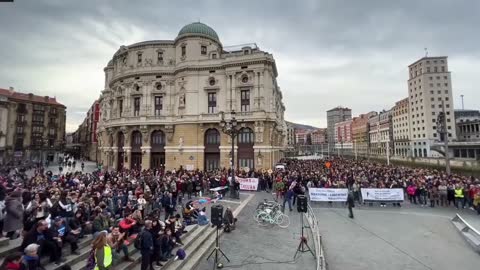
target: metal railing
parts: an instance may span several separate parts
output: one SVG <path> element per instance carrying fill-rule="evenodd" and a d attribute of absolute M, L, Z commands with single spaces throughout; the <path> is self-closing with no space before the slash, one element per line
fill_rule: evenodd
<path fill-rule="evenodd" d="M 323 251 L 322 240 L 319 229 L 318 222 L 318 221 L 310 205 L 308 205 L 308 207 L 306 215 L 308 224 L 313 236 L 316 261 L 316 269 L 319 270 L 325 270 L 326 268 L 326 263 L 324 253 Z"/>
<path fill-rule="evenodd" d="M 456 216 L 452 218 L 452 222 L 454 226 L 458 229 L 464 238 L 475 248 L 477 252 L 480 252 L 480 232 L 478 231 L 474 228 L 458 214 L 456 214 Z"/>

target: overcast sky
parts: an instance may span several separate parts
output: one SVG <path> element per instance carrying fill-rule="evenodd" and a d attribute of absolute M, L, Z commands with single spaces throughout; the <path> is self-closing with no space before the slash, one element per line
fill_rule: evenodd
<path fill-rule="evenodd" d="M 211 1 L 107 0 L 15 0 L 15 3 L 0 3 L 0 89 L 12 86 L 19 91 L 54 96 L 67 107 L 67 131 L 74 131 L 84 118 L 86 112 L 103 88 L 104 78 L 103 69 L 120 46 L 150 39 L 174 39 L 183 25 L 199 20 L 216 30 L 224 46 L 255 42 L 260 48 L 274 54 L 279 73 L 278 80 L 283 92 L 287 120 L 321 127 L 326 126 L 326 110 L 338 105 L 351 107 L 354 115 L 374 110 L 390 109 L 397 100 L 407 97 L 407 66 L 425 55 L 424 48 L 428 48 L 429 56 L 448 55 L 451 72 L 455 108 L 461 108 L 460 94 L 465 94 L 465 107 L 479 109 L 480 97 L 480 48 L 479 43 L 480 1 L 466 0 L 393 1 L 381 0 L 281 1 L 277 0 L 231 1 Z"/>

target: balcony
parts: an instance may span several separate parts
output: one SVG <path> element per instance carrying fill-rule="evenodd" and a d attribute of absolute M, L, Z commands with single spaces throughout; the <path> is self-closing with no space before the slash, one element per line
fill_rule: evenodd
<path fill-rule="evenodd" d="M 25 126 L 27 125 L 27 121 L 25 119 L 21 120 L 22 119 L 17 119 L 16 122 L 17 126 Z"/>
<path fill-rule="evenodd" d="M 58 127 L 58 123 L 56 122 L 49 121 L 48 126 L 51 127 L 57 128 Z"/>

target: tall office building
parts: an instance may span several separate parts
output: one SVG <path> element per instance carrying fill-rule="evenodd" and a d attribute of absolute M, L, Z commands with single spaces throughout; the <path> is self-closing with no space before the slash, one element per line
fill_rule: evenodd
<path fill-rule="evenodd" d="M 329 148 L 333 151 L 335 144 L 335 124 L 341 122 L 348 120 L 352 118 L 352 114 L 351 109 L 344 107 L 339 106 L 327 111 L 327 131 Z"/>
<path fill-rule="evenodd" d="M 428 157 L 437 156 L 436 152 L 430 150 L 431 145 L 436 141 L 440 141 L 440 136 L 437 132 L 437 120 L 438 114 L 444 110 L 446 115 L 446 128 L 448 132 L 448 140 L 455 140 L 456 136 L 452 92 L 451 74 L 448 68 L 447 56 L 441 57 L 425 57 L 420 59 L 409 66 L 409 78 L 408 82 L 409 96 L 411 140 L 411 148 L 414 157 Z"/>

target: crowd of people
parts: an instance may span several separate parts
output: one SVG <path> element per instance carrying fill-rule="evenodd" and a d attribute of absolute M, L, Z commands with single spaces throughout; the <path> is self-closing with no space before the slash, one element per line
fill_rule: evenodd
<path fill-rule="evenodd" d="M 456 174 L 447 175 L 444 171 L 435 170 L 424 168 L 416 168 L 383 164 L 362 160 L 357 160 L 338 158 L 310 160 L 285 160 L 286 168 L 284 172 L 275 172 L 272 178 L 274 178 L 273 189 L 279 198 L 283 195 L 284 203 L 288 202 L 291 210 L 291 200 L 295 205 L 295 198 L 300 194 L 305 194 L 309 188 L 347 188 L 353 192 L 355 201 L 362 203 L 361 188 L 402 188 L 408 201 L 423 207 L 445 207 L 468 208 L 477 211 L 480 215 L 480 181 L 475 177 Z M 402 206 L 397 201 L 394 206 Z M 385 202 L 380 205 L 386 207 Z"/>
<path fill-rule="evenodd" d="M 38 255 L 48 255 L 52 263 L 62 264 L 62 248 L 67 246 L 72 254 L 77 254 L 79 240 L 88 236 L 94 239 L 89 261 L 92 268 L 109 269 L 114 261 L 122 259 L 130 261 L 127 244 L 140 238 L 138 248 L 142 255 L 142 270 L 162 265 L 162 261 L 171 259 L 174 247 L 182 245 L 181 237 L 185 232 L 185 226 L 197 223 L 201 225 L 209 224 L 202 201 L 194 198 L 206 196 L 211 188 L 226 186 L 239 191 L 239 182 L 230 183 L 229 170 L 225 169 L 212 172 L 177 170 L 146 170 L 142 171 L 130 170 L 113 171 L 99 170 L 89 173 L 77 170 L 71 160 L 66 162 L 68 169 L 55 175 L 41 167 L 37 168 L 32 177 L 28 177 L 20 170 L 6 170 L 0 177 L 0 237 L 4 234 L 11 239 L 22 237 L 21 250 L 25 252 L 21 258 L 24 265 L 33 265 L 32 258 L 37 258 L 39 265 Z M 476 209 L 480 215 L 480 182 L 477 178 L 459 175 L 448 175 L 441 171 L 422 168 L 412 168 L 375 163 L 364 160 L 358 161 L 340 158 L 333 158 L 328 160 L 284 160 L 285 169 L 248 172 L 237 172 L 237 176 L 259 178 L 259 190 L 275 192 L 277 199 L 282 198 L 284 209 L 288 203 L 290 212 L 299 194 L 307 194 L 309 188 L 348 188 L 352 191 L 355 201 L 362 202 L 361 188 L 403 188 L 410 203 L 423 206 L 468 208 Z M 231 209 L 227 209 L 224 229 L 233 230 L 235 222 Z M 222 194 L 214 193 L 211 198 L 214 202 Z"/>
<path fill-rule="evenodd" d="M 142 171 L 130 170 L 113 171 L 97 170 L 88 174 L 76 169 L 71 160 L 65 162 L 71 168 L 57 174 L 53 174 L 41 167 L 35 169 L 32 177 L 28 177 L 20 170 L 16 169 L 5 172 L 0 177 L 0 238 L 4 235 L 12 239 L 22 237 L 21 251 L 31 250 L 33 245 L 38 245 L 38 255 L 48 255 L 51 263 L 63 264 L 62 248 L 70 248 L 71 254 L 78 254 L 78 242 L 85 237 L 93 237 L 93 251 L 89 258 L 101 269 L 108 269 L 112 262 L 121 259 L 129 261 L 127 244 L 139 237 L 143 240 L 138 248 L 142 254 L 142 269 L 146 269 L 154 264 L 158 266 L 173 256 L 172 252 L 173 248 L 182 244 L 181 237 L 185 232 L 185 226 L 192 224 L 208 225 L 209 221 L 205 213 L 205 205 L 215 201 L 223 196 L 218 192 L 208 192 L 212 188 L 230 185 L 229 171 L 225 169 L 212 172 L 177 170 L 170 171 L 158 170 L 146 170 Z M 228 228 L 234 224 L 233 217 L 226 222 Z M 105 257 L 111 250 L 112 258 L 110 262 Z M 237 181 L 232 187 L 238 192 L 239 186 Z"/>

